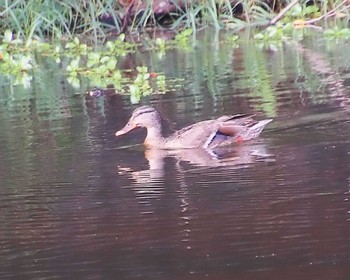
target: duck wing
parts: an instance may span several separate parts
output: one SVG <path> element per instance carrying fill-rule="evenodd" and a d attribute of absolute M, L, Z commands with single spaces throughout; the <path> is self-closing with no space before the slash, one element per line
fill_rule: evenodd
<path fill-rule="evenodd" d="M 251 116 L 240 114 L 239 115 L 223 116 L 217 119 L 213 120 L 208 120 L 196 123 L 192 125 L 186 127 L 176 132 L 170 136 L 168 142 L 168 146 L 174 148 L 196 148 L 200 147 L 209 148 L 215 138 L 215 142 L 219 141 L 223 141 L 227 140 L 227 138 L 237 134 L 237 133 L 241 132 L 243 126 L 253 122 Z M 217 145 L 218 143 L 214 143 Z"/>
<path fill-rule="evenodd" d="M 205 121 L 199 122 L 183 128 L 175 132 L 175 133 L 168 137 L 167 145 L 170 148 L 198 148 L 203 146 L 203 145 L 212 134 L 217 132 L 218 128 L 218 125 L 215 120 L 209 120 Z"/>
<path fill-rule="evenodd" d="M 212 149 L 216 148 L 220 146 L 225 146 L 230 145 L 234 143 L 251 140 L 259 136 L 262 131 L 267 124 L 273 120 L 271 119 L 257 121 L 253 119 L 253 115 L 236 115 L 220 123 L 216 133 L 205 143 L 204 147 L 207 148 Z"/>

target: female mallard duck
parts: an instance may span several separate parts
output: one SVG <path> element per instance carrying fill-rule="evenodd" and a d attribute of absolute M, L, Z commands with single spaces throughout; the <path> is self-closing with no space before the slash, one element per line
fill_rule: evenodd
<path fill-rule="evenodd" d="M 147 135 L 144 144 L 148 147 L 154 147 L 164 149 L 199 148 L 214 149 L 218 147 L 229 145 L 233 143 L 250 140 L 258 137 L 264 128 L 273 119 L 268 119 L 260 121 L 253 120 L 252 116 L 242 114 L 227 116 L 223 116 L 217 119 L 202 121 L 186 127 L 174 133 L 168 137 L 163 137 L 162 132 L 161 119 L 159 114 L 153 107 L 147 106 L 143 106 L 134 110 L 127 124 L 120 130 L 116 132 L 116 137 L 125 134 L 138 127 L 143 127 L 147 129 Z"/>

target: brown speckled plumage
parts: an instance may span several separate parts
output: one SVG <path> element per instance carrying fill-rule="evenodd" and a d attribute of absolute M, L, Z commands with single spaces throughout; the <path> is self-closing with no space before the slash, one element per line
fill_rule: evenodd
<path fill-rule="evenodd" d="M 161 119 L 159 114 L 153 107 L 147 106 L 143 106 L 134 110 L 127 124 L 120 130 L 116 132 L 116 136 L 122 135 L 127 133 L 133 129 L 139 127 L 143 127 L 147 129 L 147 135 L 144 144 L 148 147 L 155 147 L 163 149 L 205 148 L 208 149 L 213 149 L 238 142 L 247 141 L 258 137 L 265 126 L 273 120 L 269 119 L 260 121 L 253 120 L 252 116 L 241 114 L 236 115 L 219 117 L 218 119 L 202 121 L 191 125 L 177 131 L 168 137 L 163 137 L 162 132 Z"/>

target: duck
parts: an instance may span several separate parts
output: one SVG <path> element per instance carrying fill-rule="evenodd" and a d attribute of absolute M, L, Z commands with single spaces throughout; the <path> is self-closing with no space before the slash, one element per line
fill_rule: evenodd
<path fill-rule="evenodd" d="M 169 149 L 185 149 L 202 148 L 212 150 L 216 148 L 243 142 L 257 138 L 265 127 L 273 119 L 266 119 L 258 121 L 254 120 L 253 115 L 244 114 L 228 115 L 222 116 L 216 119 L 206 120 L 198 122 L 183 128 L 166 137 L 163 136 L 162 132 L 161 117 L 158 111 L 154 108 L 150 106 L 142 106 L 134 110 L 130 118 L 124 127 L 114 134 L 118 137 L 127 133 L 137 128 L 146 128 L 147 134 L 143 144 L 148 148 Z"/>

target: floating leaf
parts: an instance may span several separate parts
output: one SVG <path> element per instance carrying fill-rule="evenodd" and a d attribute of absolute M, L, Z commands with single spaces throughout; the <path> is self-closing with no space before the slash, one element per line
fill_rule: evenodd
<path fill-rule="evenodd" d="M 114 70 L 116 66 L 117 62 L 117 60 L 115 59 L 110 59 L 110 62 L 109 60 L 106 66 L 109 70 Z"/>
<path fill-rule="evenodd" d="M 73 59 L 69 65 L 68 65 L 66 69 L 68 70 L 66 71 L 72 72 L 77 70 L 78 68 L 79 70 L 79 65 L 80 59 L 78 58 L 74 59 Z"/>
<path fill-rule="evenodd" d="M 118 70 L 117 70 L 113 73 L 112 77 L 114 80 L 118 80 L 121 81 L 122 80 L 122 76 L 120 71 Z"/>
<path fill-rule="evenodd" d="M 88 54 L 88 58 L 87 67 L 89 67 L 89 68 L 99 63 L 101 54 L 94 52 L 92 52 Z"/>
<path fill-rule="evenodd" d="M 103 63 L 107 63 L 110 59 L 110 57 L 109 56 L 105 56 L 101 58 L 100 62 Z"/>

